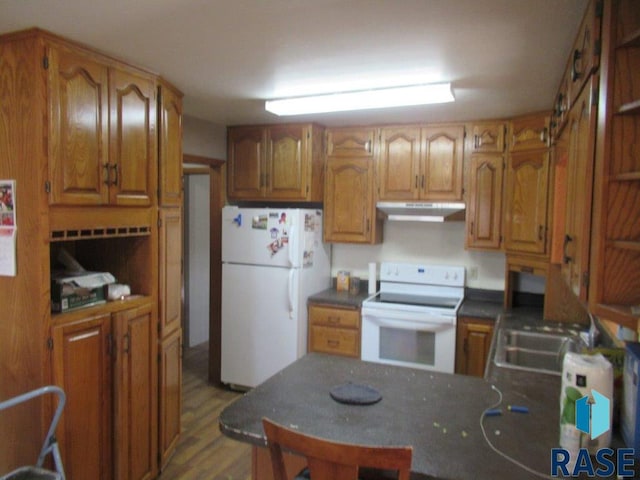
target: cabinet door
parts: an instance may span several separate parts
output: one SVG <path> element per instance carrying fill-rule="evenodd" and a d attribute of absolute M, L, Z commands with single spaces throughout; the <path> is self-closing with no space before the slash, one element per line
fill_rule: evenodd
<path fill-rule="evenodd" d="M 158 446 L 157 427 L 158 423 L 157 410 L 158 386 L 157 365 L 157 325 L 152 316 L 151 304 L 114 314 L 115 342 L 116 342 L 114 430 L 115 445 L 115 480 L 137 480 L 154 478 L 157 470 L 157 450 Z"/>
<path fill-rule="evenodd" d="M 596 118 L 596 107 L 591 103 L 593 84 L 591 88 L 585 88 L 580 96 L 576 101 L 569 114 L 567 128 L 568 141 L 567 148 L 567 187 L 562 265 L 562 273 L 565 280 L 576 296 L 584 301 L 587 297 L 591 225 L 591 206 L 592 200 Z"/>
<path fill-rule="evenodd" d="M 227 189 L 229 198 L 233 200 L 261 199 L 264 195 L 263 191 L 264 179 L 263 172 L 264 154 L 264 129 L 260 127 L 238 127 L 228 129 Z"/>
<path fill-rule="evenodd" d="M 458 325 L 457 342 L 457 360 L 456 373 L 459 373 L 483 378 L 493 333 L 493 326 L 492 322 L 480 319 L 466 318 L 461 318 Z"/>
<path fill-rule="evenodd" d="M 48 72 L 50 112 L 49 127 L 50 131 L 49 146 L 49 175 L 51 183 L 50 203 L 72 205 L 98 205 L 108 203 L 108 188 L 106 184 L 109 148 L 108 135 L 108 68 L 88 56 L 61 47 L 51 47 L 48 52 L 49 64 Z"/>
<path fill-rule="evenodd" d="M 266 170 L 265 175 L 266 197 L 270 199 L 285 200 L 306 200 L 309 189 L 308 170 L 311 166 L 307 146 L 310 139 L 310 132 L 307 127 L 300 125 L 284 125 L 269 127 L 266 132 Z"/>
<path fill-rule="evenodd" d="M 181 208 L 162 208 L 159 213 L 160 217 L 159 240 L 159 300 L 160 336 L 162 337 L 181 327 L 182 307 L 183 257 L 182 239 L 183 237 Z"/>
<path fill-rule="evenodd" d="M 340 128 L 336 129 L 331 129 L 326 131 L 327 156 L 332 157 L 345 157 L 349 158 L 360 157 L 373 157 L 374 151 L 373 145 L 374 143 L 375 129 L 351 128 Z"/>
<path fill-rule="evenodd" d="M 164 468 L 175 449 L 181 433 L 182 357 L 182 330 L 178 329 L 164 339 L 160 343 L 159 401 L 159 441 L 160 467 Z"/>
<path fill-rule="evenodd" d="M 548 189 L 549 179 L 549 158 L 548 151 L 539 151 L 513 153 L 509 157 L 507 167 L 507 189 L 505 199 L 506 204 L 505 225 L 505 246 L 508 251 L 528 253 L 546 253 L 548 229 L 547 225 Z"/>
<path fill-rule="evenodd" d="M 182 95 L 163 84 L 160 87 L 159 118 L 159 206 L 181 206 L 183 190 L 182 175 Z"/>
<path fill-rule="evenodd" d="M 545 114 L 539 114 L 515 119 L 510 122 L 510 133 L 509 135 L 511 152 L 526 151 L 536 149 L 547 149 L 549 142 L 549 117 Z"/>
<path fill-rule="evenodd" d="M 110 203 L 122 206 L 150 206 L 156 194 L 157 176 L 156 85 L 153 77 L 146 77 L 129 71 L 112 68 L 109 72 L 110 92 L 110 162 L 109 188 Z"/>
<path fill-rule="evenodd" d="M 366 157 L 362 158 L 336 158 L 330 157 L 327 161 L 327 166 L 325 182 L 324 225 L 324 240 L 328 242 L 342 242 L 371 243 L 375 237 L 373 231 L 376 227 L 374 223 L 373 184 L 373 172 L 372 159 Z"/>
<path fill-rule="evenodd" d="M 501 153 L 504 151 L 505 139 L 505 123 L 479 123 L 472 126 L 472 133 L 470 149 L 471 153 Z"/>
<path fill-rule="evenodd" d="M 580 94 L 583 87 L 593 71 L 598 67 L 600 56 L 600 37 L 601 31 L 600 24 L 602 12 L 595 12 L 602 9 L 602 2 L 594 1 L 589 1 L 586 12 L 575 40 L 569 59 L 569 69 L 570 73 L 569 80 L 570 102 L 571 108 Z"/>
<path fill-rule="evenodd" d="M 470 173 L 470 188 L 466 219 L 467 233 L 467 248 L 490 249 L 496 250 L 501 247 L 502 192 L 504 161 L 502 155 L 474 154 L 471 158 Z"/>
<path fill-rule="evenodd" d="M 388 127 L 381 129 L 380 137 L 380 155 L 378 165 L 378 200 L 412 200 L 417 199 L 419 194 L 420 169 L 420 127 Z"/>
<path fill-rule="evenodd" d="M 464 126 L 445 126 L 441 127 L 436 126 L 422 128 L 422 173 L 420 181 L 420 198 L 426 200 L 462 200 L 463 158 Z"/>
<path fill-rule="evenodd" d="M 52 349 L 53 382 L 63 388 L 68 398 L 57 433 L 66 475 L 70 479 L 111 479 L 112 453 L 112 376 L 110 351 L 111 327 L 111 316 L 107 314 L 88 318 L 78 322 L 52 327 L 53 351 Z"/>

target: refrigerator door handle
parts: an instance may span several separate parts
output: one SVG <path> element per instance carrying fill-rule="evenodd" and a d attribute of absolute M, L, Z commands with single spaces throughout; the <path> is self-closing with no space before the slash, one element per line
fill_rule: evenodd
<path fill-rule="evenodd" d="M 289 315 L 290 319 L 294 319 L 294 297 L 295 275 L 295 269 L 291 269 L 289 272 L 288 283 L 288 291 L 289 311 Z"/>
<path fill-rule="evenodd" d="M 297 227 L 298 226 L 292 225 L 295 228 L 291 228 L 289 232 L 289 246 L 288 244 L 289 262 L 291 267 L 299 267 L 298 263 L 298 240 L 299 242 Z"/>

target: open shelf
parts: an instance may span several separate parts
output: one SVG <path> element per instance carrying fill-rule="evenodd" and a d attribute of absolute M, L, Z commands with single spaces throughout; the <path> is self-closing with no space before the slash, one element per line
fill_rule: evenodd
<path fill-rule="evenodd" d="M 640 100 L 636 100 L 631 102 L 623 104 L 619 107 L 617 113 L 621 115 L 625 115 L 640 114 Z"/>
<path fill-rule="evenodd" d="M 619 249 L 639 251 L 640 253 L 640 242 L 634 241 L 625 241 L 615 240 L 610 242 L 611 246 Z"/>
<path fill-rule="evenodd" d="M 621 40 L 617 48 L 640 47 L 640 28 L 631 33 Z"/>
<path fill-rule="evenodd" d="M 598 317 L 602 317 L 635 331 L 637 330 L 640 317 L 639 315 L 633 315 L 631 311 L 631 306 L 623 305 L 619 305 L 597 304 L 595 308 L 595 313 Z"/>
<path fill-rule="evenodd" d="M 611 180 L 616 181 L 636 181 L 640 180 L 640 172 L 625 172 L 627 173 L 622 173 L 611 176 Z"/>

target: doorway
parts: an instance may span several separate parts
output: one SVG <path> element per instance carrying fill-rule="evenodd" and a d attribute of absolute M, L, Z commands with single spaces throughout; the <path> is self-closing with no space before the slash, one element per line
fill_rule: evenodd
<path fill-rule="evenodd" d="M 224 161 L 215 159 L 184 154 L 183 159 L 183 168 L 185 183 L 185 227 L 183 240 L 184 250 L 184 299 L 183 322 L 185 346 L 201 343 L 208 338 L 209 346 L 209 383 L 220 385 L 221 317 L 220 313 L 221 297 L 221 212 L 224 201 Z M 208 260 L 206 256 L 206 237 L 208 237 Z M 208 272 L 208 289 L 206 285 L 206 276 Z"/>

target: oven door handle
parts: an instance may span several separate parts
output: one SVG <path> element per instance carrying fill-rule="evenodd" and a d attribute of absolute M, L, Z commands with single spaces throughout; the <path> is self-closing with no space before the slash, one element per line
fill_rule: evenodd
<path fill-rule="evenodd" d="M 409 318 L 400 312 L 387 313 L 383 317 L 375 314 L 367 313 L 363 313 L 363 323 L 370 321 L 377 326 L 395 328 L 409 330 L 413 330 L 433 332 L 438 332 L 448 330 L 455 326 L 455 317 L 439 316 L 437 321 L 419 321 Z"/>

